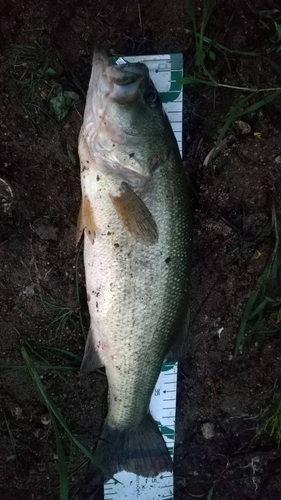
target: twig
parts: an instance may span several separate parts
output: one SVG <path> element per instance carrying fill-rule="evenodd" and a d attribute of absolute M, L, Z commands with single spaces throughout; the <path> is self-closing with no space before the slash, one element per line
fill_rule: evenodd
<path fill-rule="evenodd" d="M 240 90 L 251 92 L 257 92 L 255 93 L 264 92 L 277 91 L 281 90 L 281 87 L 273 88 L 262 88 L 264 89 L 251 88 L 235 86 L 233 86 L 225 84 L 221 84 L 217 83 L 215 84 L 207 82 L 205 82 L 211 85 L 221 87 Z"/>
<path fill-rule="evenodd" d="M 232 229 L 241 237 L 241 232 L 239 228 L 234 224 L 220 214 L 219 213 L 219 218 L 228 226 Z M 254 242 L 254 237 L 248 236 L 243 236 L 243 239 L 246 241 Z"/>
<path fill-rule="evenodd" d="M 76 468 L 68 475 L 68 479 L 70 479 L 72 477 L 88 463 L 89 463 L 89 459 L 88 459 L 84 461 Z"/>
<path fill-rule="evenodd" d="M 1 246 L 8 242 L 10 240 L 8 239 L 0 243 L 0 247 Z"/>
<path fill-rule="evenodd" d="M 213 82 L 212 80 L 205 80 L 201 78 L 191 77 L 188 74 L 187 76 L 179 79 L 179 83 L 185 83 L 187 82 L 185 80 L 189 77 L 192 81 L 187 83 L 198 83 L 209 85 L 209 86 L 226 88 L 239 90 L 247 92 L 253 92 L 258 93 L 263 92 L 280 91 L 281 87 L 269 88 L 251 88 L 238 86 L 234 86 L 226 84 L 222 84 L 217 82 Z"/>
<path fill-rule="evenodd" d="M 142 28 L 142 21 L 141 14 L 140 3 L 138 3 L 138 8 L 139 22 L 141 30 L 142 31 L 143 31 Z"/>
<path fill-rule="evenodd" d="M 41 300 L 42 300 L 41 288 L 40 284 L 40 280 L 42 279 L 38 268 L 37 265 L 34 255 L 33 248 L 33 243 L 31 238 L 30 243 L 30 245 L 32 257 L 31 262 L 32 263 L 34 264 L 36 274 L 36 278 L 38 290 Z"/>
<path fill-rule="evenodd" d="M 216 147 L 212 148 L 212 149 L 207 155 L 203 163 L 203 166 L 206 167 L 210 162 L 211 158 L 215 158 L 219 153 L 221 151 L 228 145 L 230 144 L 231 145 L 235 140 L 234 136 L 232 135 L 219 142 L 221 143 Z"/>

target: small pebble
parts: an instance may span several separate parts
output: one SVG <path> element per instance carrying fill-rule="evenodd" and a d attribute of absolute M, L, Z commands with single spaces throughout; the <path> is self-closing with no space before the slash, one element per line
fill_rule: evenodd
<path fill-rule="evenodd" d="M 23 293 L 27 296 L 30 297 L 31 297 L 35 295 L 35 291 L 34 289 L 36 285 L 33 283 L 32 283 L 26 287 Z"/>
<path fill-rule="evenodd" d="M 237 120 L 233 125 L 234 129 L 239 133 L 242 135 L 245 135 L 250 133 L 251 131 L 251 126 L 247 123 L 241 120 Z"/>
<path fill-rule="evenodd" d="M 222 327 L 218 330 L 218 335 L 220 339 L 221 337 L 221 335 L 224 329 L 224 327 Z"/>
<path fill-rule="evenodd" d="M 281 156 L 279 156 L 281 155 L 277 156 L 274 160 L 275 163 L 277 164 L 281 164 Z"/>
<path fill-rule="evenodd" d="M 214 424 L 210 422 L 207 422 L 202 425 L 201 429 L 203 436 L 205 439 L 209 439 L 215 436 L 215 433 Z"/>
<path fill-rule="evenodd" d="M 43 415 L 41 418 L 41 423 L 46 426 L 50 424 L 51 421 L 49 416 L 47 415 Z"/>
<path fill-rule="evenodd" d="M 16 420 L 20 420 L 22 416 L 22 408 L 18 406 L 14 406 L 16 407 L 12 407 L 11 410 L 12 415 L 14 416 Z"/>

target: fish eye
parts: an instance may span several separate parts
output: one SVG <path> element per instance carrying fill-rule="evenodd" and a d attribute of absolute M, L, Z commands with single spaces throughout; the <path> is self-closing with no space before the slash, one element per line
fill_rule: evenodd
<path fill-rule="evenodd" d="M 149 104 L 154 105 L 158 103 L 160 99 L 159 100 L 159 95 L 157 91 L 153 89 L 147 89 L 144 95 L 145 102 Z"/>

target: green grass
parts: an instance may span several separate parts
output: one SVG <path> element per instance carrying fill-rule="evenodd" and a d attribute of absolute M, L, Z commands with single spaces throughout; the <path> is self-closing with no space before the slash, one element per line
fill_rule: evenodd
<path fill-rule="evenodd" d="M 212 155 L 213 156 L 218 146 L 224 137 L 232 123 L 236 120 L 240 118 L 244 115 L 253 112 L 271 102 L 277 97 L 281 94 L 281 90 L 276 90 L 276 91 L 264 98 L 253 104 L 242 109 L 241 108 L 244 104 L 252 98 L 255 94 L 254 92 L 245 98 L 240 101 L 234 106 L 231 108 L 226 117 L 226 119 L 222 129 L 216 142 Z"/>
<path fill-rule="evenodd" d="M 193 27 L 193 31 L 195 42 L 195 65 L 199 70 L 201 69 L 208 78 L 207 80 L 194 76 L 193 77 L 189 75 L 183 79 L 179 80 L 179 82 L 192 84 L 197 83 L 205 83 L 203 84 L 232 88 L 236 88 L 235 86 L 225 85 L 218 83 L 212 73 L 206 68 L 205 61 L 208 57 L 212 62 L 217 59 L 216 51 L 223 55 L 230 69 L 227 54 L 228 54 L 261 58 L 271 64 L 278 73 L 281 74 L 281 67 L 263 54 L 256 51 L 252 51 L 231 49 L 213 40 L 205 35 L 206 28 L 216 4 L 216 0 L 204 0 L 204 3 L 201 22 L 199 29 L 198 27 L 192 0 L 189 0 L 188 5 L 189 12 Z M 279 44 L 281 41 L 281 26 L 278 22 L 281 18 L 280 11 L 275 10 L 273 13 L 275 16 L 274 24 L 275 28 L 275 34 L 270 40 L 273 44 Z M 275 48 L 272 50 L 280 51 L 281 47 L 278 45 L 277 49 Z M 257 91 L 266 91 L 263 89 L 254 89 Z M 280 14 L 277 18 L 276 16 L 276 11 Z M 244 88 L 244 90 L 250 91 L 250 88 Z M 268 25 L 266 29 L 270 29 Z"/>
<path fill-rule="evenodd" d="M 4 417 L 6 425 L 10 440 L 11 444 L 14 454 L 16 461 L 16 463 L 18 463 L 17 456 L 16 446 L 14 438 L 11 430 L 10 427 L 5 411 L 3 409 Z"/>
<path fill-rule="evenodd" d="M 22 355 L 28 370 L 32 378 L 34 385 L 42 398 L 49 412 L 55 436 L 58 460 L 60 487 L 60 500 L 68 500 L 68 489 L 67 470 L 64 452 L 58 425 L 62 428 L 70 440 L 72 442 L 82 451 L 85 456 L 89 459 L 108 477 L 113 478 L 104 467 L 101 462 L 94 457 L 74 435 L 71 431 L 67 423 L 62 414 L 48 394 L 37 372 L 38 368 L 32 361 L 32 359 L 26 347 L 22 347 Z"/>
<path fill-rule="evenodd" d="M 103 471 L 105 475 L 112 478 L 108 471 L 103 466 L 79 441 L 73 434 L 69 428 L 64 418 L 53 401 L 48 394 L 37 372 L 43 370 L 49 371 L 54 373 L 73 390 L 79 404 L 79 395 L 71 383 L 63 376 L 62 372 L 78 372 L 82 359 L 79 355 L 65 349 L 57 347 L 40 347 L 45 351 L 51 353 L 53 357 L 57 358 L 60 364 L 49 361 L 46 357 L 36 350 L 28 343 L 22 349 L 22 355 L 24 360 L 24 364 L 12 365 L 0 365 L 0 369 L 19 370 L 28 370 L 32 378 L 34 384 L 37 390 L 40 394 L 49 412 L 55 439 L 58 459 L 58 465 L 60 500 L 68 500 L 68 481 L 67 466 L 61 436 L 62 430 L 69 438 L 71 443 L 75 444 L 84 454 L 90 460 Z M 73 319 L 73 315 L 79 314 L 80 325 L 82 333 L 85 336 L 81 311 L 81 307 L 79 291 L 78 270 L 78 265 L 82 247 L 80 245 L 77 255 L 75 266 L 75 283 L 77 301 L 78 307 L 74 309 L 48 302 L 42 301 L 54 314 L 53 320 L 49 323 L 49 327 L 55 326 L 57 331 L 62 331 L 65 327 L 67 323 Z M 13 443 L 8 423 L 6 422 L 11 441 Z M 104 375 L 104 371 L 96 370 Z"/>
<path fill-rule="evenodd" d="M 67 470 L 64 451 L 60 435 L 54 414 L 50 407 L 48 407 L 49 413 L 55 436 L 57 453 L 58 459 L 59 477 L 60 487 L 60 500 L 68 500 L 68 485 Z"/>
<path fill-rule="evenodd" d="M 264 226 L 259 228 L 251 241 L 244 242 L 242 246 L 238 246 L 234 248 L 231 252 L 233 254 L 240 250 L 243 251 L 250 248 L 254 246 L 260 241 L 262 240 L 267 233 L 266 228 L 267 230 L 267 222 Z"/>
<path fill-rule="evenodd" d="M 196 65 L 200 68 L 201 67 L 204 73 L 214 85 L 216 81 L 210 72 L 206 67 L 205 62 L 206 55 L 209 55 L 211 59 L 214 57 L 214 53 L 205 47 L 204 42 L 204 33 L 212 12 L 215 6 L 215 0 L 204 0 L 203 14 L 199 32 L 198 31 L 193 4 L 192 1 L 188 1 L 188 7 L 193 26 L 195 36 L 196 52 L 195 57 L 195 61 Z"/>
<path fill-rule="evenodd" d="M 213 157 L 218 146 L 234 121 L 246 114 L 255 111 L 271 102 L 279 96 L 281 92 L 281 88 L 254 88 L 242 86 L 224 84 L 217 81 L 214 74 L 206 66 L 205 62 L 207 57 L 214 62 L 217 58 L 215 51 L 223 55 L 230 69 L 227 53 L 242 56 L 259 57 L 266 61 L 281 75 L 281 68 L 276 62 L 265 56 L 255 51 L 242 51 L 230 49 L 223 45 L 209 38 L 204 34 L 211 15 L 215 6 L 215 0 L 204 0 L 204 5 L 200 27 L 198 28 L 192 0 L 188 2 L 189 12 L 193 27 L 195 44 L 195 64 L 198 74 L 191 75 L 187 75 L 177 81 L 181 84 L 203 85 L 219 88 L 225 88 L 247 92 L 251 92 L 248 96 L 240 101 L 231 108 L 226 117 L 224 124 L 214 147 L 211 158 Z M 255 95 L 262 92 L 267 93 L 272 92 L 263 98 L 246 107 L 245 104 L 255 97 Z M 281 28 L 276 21 L 274 23 L 276 32 L 274 40 L 275 44 L 281 42 Z M 277 50 L 281 50 L 281 45 Z"/>
<path fill-rule="evenodd" d="M 234 350 L 234 361 L 239 353 L 239 349 L 247 327 L 250 321 L 254 320 L 254 322 L 250 329 L 250 333 L 253 334 L 257 329 L 263 319 L 266 308 L 270 308 L 270 314 L 274 316 L 278 315 L 278 311 L 275 310 L 281 307 L 281 299 L 277 298 L 272 298 L 269 296 L 276 283 L 277 277 L 278 261 L 279 239 L 279 233 L 275 205 L 273 205 L 272 212 L 272 225 L 275 237 L 275 244 L 271 255 L 266 265 L 262 274 L 258 280 L 255 290 L 251 292 L 246 304 L 239 327 Z"/>
<path fill-rule="evenodd" d="M 78 315 L 81 332 L 83 335 L 85 341 L 86 337 L 81 309 L 81 303 L 79 289 L 79 282 L 78 271 L 79 261 L 81 254 L 82 245 L 80 245 L 78 249 L 77 255 L 75 263 L 75 279 L 76 301 L 76 307 L 70 307 L 53 303 L 43 300 L 42 299 L 42 303 L 49 309 L 50 309 L 54 316 L 52 320 L 48 325 L 48 327 L 55 327 L 57 332 L 61 331 L 62 332 L 68 323 L 73 321 L 73 317 Z M 64 354 L 69 355 L 69 351 L 61 350 Z M 79 359 L 80 363 L 81 361 L 80 357 Z"/>
<path fill-rule="evenodd" d="M 271 404 L 266 413 L 266 417 L 264 422 L 259 428 L 256 434 L 256 437 L 269 431 L 271 437 L 272 437 L 277 441 L 278 447 L 280 447 L 281 441 L 281 393 L 275 393 Z"/>
<path fill-rule="evenodd" d="M 59 77 L 54 68 L 50 66 L 51 62 L 49 53 L 35 40 L 32 45 L 12 44 L 7 49 L 9 56 L 13 63 L 13 69 L 11 76 L 17 88 L 17 95 L 16 100 L 23 111 L 26 117 L 34 129 L 40 128 L 41 122 L 51 121 L 55 123 L 63 120 L 79 100 L 79 95 L 72 90 L 65 90 L 59 82 Z M 66 156 L 71 164 L 75 165 L 76 159 L 71 146 L 67 145 Z M 78 82 L 74 78 L 69 83 L 71 88 L 78 88 Z M 55 56 L 56 64 L 58 63 L 56 54 Z"/>
<path fill-rule="evenodd" d="M 228 85 L 219 83 L 207 68 L 205 62 L 207 57 L 214 62 L 217 57 L 216 52 L 222 54 L 228 63 L 227 54 L 242 56 L 258 57 L 265 60 L 281 75 L 281 67 L 266 56 L 255 51 L 242 51 L 230 49 L 205 35 L 205 31 L 211 15 L 215 6 L 215 0 L 205 0 L 202 15 L 201 23 L 199 29 L 196 19 L 192 0 L 190 0 L 188 6 L 193 28 L 195 44 L 195 65 L 198 71 L 193 75 L 188 75 L 177 81 L 182 84 L 204 84 L 212 87 L 246 91 L 248 95 L 234 105 L 227 114 L 220 133 L 211 154 L 212 159 L 218 147 L 233 123 L 245 115 L 249 114 L 267 105 L 281 95 L 281 88 L 254 88 Z M 266 312 L 280 319 L 281 299 L 271 297 L 271 291 L 276 281 L 277 271 L 277 258 L 279 246 L 279 237 L 275 207 L 272 208 L 272 225 L 275 236 L 275 245 L 271 256 L 266 265 L 264 270 L 257 283 L 256 288 L 250 295 L 245 307 L 241 320 L 237 336 L 234 352 L 234 360 L 236 359 L 246 330 L 251 321 L 251 333 L 255 332 L 260 324 Z M 277 44 L 281 43 L 281 27 L 278 23 L 281 18 L 281 12 L 275 8 L 273 11 L 255 11 L 262 18 L 273 18 L 275 30 L 275 34 L 271 42 Z M 247 248 L 257 242 L 262 236 L 259 232 L 252 243 L 244 243 L 243 247 Z M 261 99 L 257 99 L 257 95 L 261 92 L 269 94 Z"/>
<path fill-rule="evenodd" d="M 13 70 L 12 77 L 18 89 L 17 100 L 20 106 L 35 129 L 38 125 L 40 119 L 51 119 L 44 101 L 51 95 L 54 87 L 54 83 L 51 78 L 47 78 L 49 67 L 49 58 L 48 54 L 37 41 L 32 45 L 11 44 L 7 49 L 13 61 Z"/>
<path fill-rule="evenodd" d="M 77 314 L 77 311 L 75 309 L 67 307 L 68 306 L 62 306 L 42 300 L 43 304 L 47 306 L 51 310 L 54 315 L 54 317 L 52 321 L 48 324 L 48 327 L 55 326 L 57 333 L 59 330 L 63 331 L 67 323 L 71 320 L 73 315 Z"/>
<path fill-rule="evenodd" d="M 26 344 L 22 349 L 22 355 L 25 363 L 21 365 L 0 365 L 0 369 L 19 370 L 28 370 L 32 378 L 34 385 L 41 396 L 48 410 L 54 433 L 58 459 L 59 486 L 60 492 L 60 500 L 68 500 L 68 478 L 65 456 L 59 427 L 60 425 L 69 438 L 71 443 L 73 443 L 98 467 L 103 471 L 106 476 L 112 477 L 103 466 L 79 441 L 73 434 L 69 428 L 64 418 L 53 401 L 48 394 L 38 374 L 39 370 L 48 370 L 54 373 L 70 387 L 74 392 L 78 402 L 80 401 L 79 395 L 72 385 L 60 372 L 63 371 L 78 371 L 81 363 L 81 357 L 74 353 L 61 348 L 53 347 L 46 347 L 42 349 L 50 352 L 56 357 L 68 364 L 57 365 L 50 362 L 30 345 Z M 4 415 L 8 431 L 13 449 L 16 457 L 15 444 L 9 426 L 6 415 Z M 96 370 L 104 374 L 100 370 Z"/>

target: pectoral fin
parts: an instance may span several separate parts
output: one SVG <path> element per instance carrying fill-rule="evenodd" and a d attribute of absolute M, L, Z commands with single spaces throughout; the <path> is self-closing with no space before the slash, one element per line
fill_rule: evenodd
<path fill-rule="evenodd" d="M 148 245 L 154 244 L 158 239 L 158 232 L 156 223 L 151 213 L 142 200 L 138 197 L 127 183 L 122 182 L 120 189 L 120 195 L 116 196 L 109 195 L 117 213 L 127 231 L 137 240 Z"/>
<path fill-rule="evenodd" d="M 84 228 L 83 223 L 83 202 L 82 202 L 80 207 L 78 216 L 77 220 L 76 235 L 76 244 L 77 246 L 79 242 L 83 233 Z"/>
<path fill-rule="evenodd" d="M 84 229 L 86 231 L 92 243 L 94 243 L 97 227 L 95 221 L 93 212 L 89 198 L 84 198 L 82 201 L 77 221 L 76 240 L 76 244 L 78 244 Z"/>
<path fill-rule="evenodd" d="M 97 227 L 94 218 L 94 216 L 90 201 L 87 197 L 84 202 L 83 215 L 84 228 L 88 235 L 92 243 L 94 243 Z"/>

